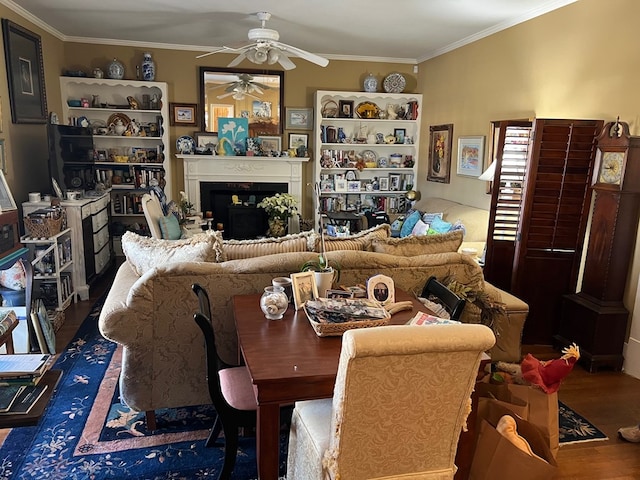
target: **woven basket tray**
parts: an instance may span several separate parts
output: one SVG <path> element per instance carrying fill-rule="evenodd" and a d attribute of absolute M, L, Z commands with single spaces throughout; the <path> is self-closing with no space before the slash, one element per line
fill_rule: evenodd
<path fill-rule="evenodd" d="M 55 219 L 45 218 L 34 221 L 28 217 L 24 217 L 24 223 L 26 231 L 30 237 L 37 238 L 49 238 L 59 233 L 61 229 L 63 218 Z"/>
<path fill-rule="evenodd" d="M 330 336 L 340 336 L 346 331 L 350 329 L 373 327 L 387 325 L 390 320 L 390 314 L 380 305 L 376 302 L 368 301 L 364 299 L 333 299 L 334 302 L 343 302 L 348 303 L 360 300 L 362 302 L 370 302 L 373 307 L 381 309 L 385 313 L 385 318 L 362 318 L 352 321 L 334 322 L 326 321 L 317 321 L 312 313 L 307 309 L 307 305 L 304 306 L 305 312 L 310 323 L 316 334 L 321 337 Z"/>

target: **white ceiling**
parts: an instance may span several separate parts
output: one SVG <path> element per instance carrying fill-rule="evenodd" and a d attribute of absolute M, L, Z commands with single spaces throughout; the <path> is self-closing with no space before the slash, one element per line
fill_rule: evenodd
<path fill-rule="evenodd" d="M 280 32 L 280 41 L 334 59 L 378 61 L 420 62 L 571 3 L 576 0 L 236 0 L 0 0 L 0 2 L 62 40 L 92 43 L 205 51 L 225 45 L 237 45 L 245 41 L 249 29 L 261 26 L 254 13 L 260 11 L 270 12 L 273 16 L 266 26 Z"/>

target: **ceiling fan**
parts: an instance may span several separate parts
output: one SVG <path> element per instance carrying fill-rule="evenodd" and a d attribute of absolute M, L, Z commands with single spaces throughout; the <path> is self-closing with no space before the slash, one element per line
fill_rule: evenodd
<path fill-rule="evenodd" d="M 245 58 L 254 63 L 259 64 L 272 64 L 279 63 L 286 71 L 297 67 L 288 56 L 298 57 L 323 67 L 328 66 L 329 60 L 325 58 L 279 41 L 279 33 L 275 30 L 265 28 L 266 22 L 270 19 L 271 14 L 267 12 L 258 12 L 257 16 L 261 23 L 261 27 L 248 30 L 248 38 L 252 43 L 236 48 L 225 46 L 219 49 L 195 57 L 200 58 L 217 53 L 237 53 L 239 54 L 227 67 L 234 67 L 241 63 Z"/>
<path fill-rule="evenodd" d="M 254 81 L 254 77 L 245 73 L 236 75 L 238 76 L 238 80 L 222 84 L 218 87 L 215 88 L 225 87 L 225 93 L 217 96 L 218 99 L 222 99 L 231 96 L 236 100 L 241 100 L 246 96 L 258 99 L 261 99 L 256 95 L 261 95 L 265 92 L 263 91 L 272 88 L 265 84 Z"/>

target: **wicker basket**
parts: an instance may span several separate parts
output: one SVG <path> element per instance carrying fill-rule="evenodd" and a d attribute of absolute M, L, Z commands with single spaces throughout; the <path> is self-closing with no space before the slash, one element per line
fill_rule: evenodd
<path fill-rule="evenodd" d="M 336 323 L 321 323 L 313 321 L 309 317 L 309 321 L 318 337 L 337 336 L 341 336 L 347 330 L 352 329 L 374 327 L 387 325 L 391 318 L 372 320 L 362 320 L 350 322 Z"/>
<path fill-rule="evenodd" d="M 387 325 L 390 321 L 391 315 L 377 302 L 365 299 L 335 299 L 331 300 L 319 299 L 315 303 L 320 302 L 335 302 L 328 309 L 321 303 L 320 306 L 314 305 L 314 309 L 308 309 L 306 303 L 304 309 L 307 317 L 316 334 L 321 337 L 330 336 L 340 336 L 346 331 L 350 329 L 374 327 Z M 385 318 L 378 318 L 382 315 L 374 315 L 373 318 L 359 318 L 356 320 L 349 320 L 352 318 L 348 312 L 348 305 L 358 304 L 362 306 L 362 302 L 365 302 L 375 309 L 379 309 L 385 314 Z M 335 312 L 346 312 L 341 315 L 346 321 L 318 321 L 326 315 L 320 311 L 327 312 L 331 315 Z M 340 306 L 343 302 L 347 308 L 344 311 Z M 317 315 L 312 314 L 315 311 Z"/>
<path fill-rule="evenodd" d="M 58 234 L 61 230 L 63 220 L 62 216 L 58 219 L 44 218 L 40 218 L 36 221 L 35 221 L 28 217 L 24 217 L 24 222 L 25 228 L 29 236 L 35 238 L 48 238 Z"/>

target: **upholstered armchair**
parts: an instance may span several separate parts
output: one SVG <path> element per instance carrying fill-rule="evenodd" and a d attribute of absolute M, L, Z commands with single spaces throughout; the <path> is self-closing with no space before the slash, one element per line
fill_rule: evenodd
<path fill-rule="evenodd" d="M 294 410 L 290 434 L 287 480 L 343 480 L 407 478 L 418 479 L 453 479 L 456 469 L 454 462 L 459 437 L 470 411 L 471 397 L 482 352 L 491 348 L 495 341 L 494 333 L 486 326 L 475 324 L 421 326 L 388 326 L 346 331 L 344 336 L 333 398 L 297 402 Z"/>

